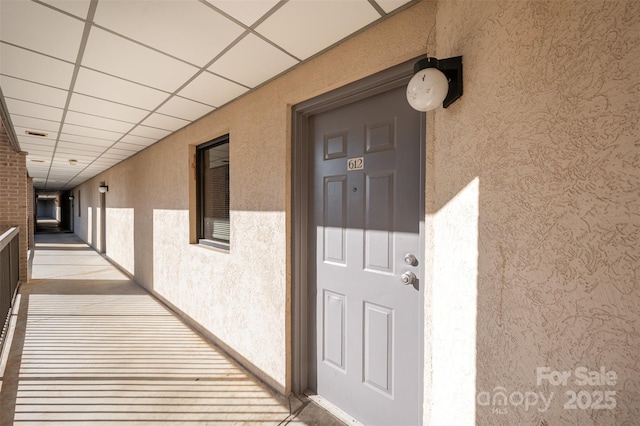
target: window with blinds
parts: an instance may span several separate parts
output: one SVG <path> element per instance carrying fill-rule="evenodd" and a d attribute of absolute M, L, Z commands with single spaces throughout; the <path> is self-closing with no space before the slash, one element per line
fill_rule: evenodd
<path fill-rule="evenodd" d="M 199 243 L 228 248 L 230 241 L 229 186 L 229 136 L 227 135 L 209 142 L 198 147 L 196 152 L 197 158 L 199 230 Z"/>

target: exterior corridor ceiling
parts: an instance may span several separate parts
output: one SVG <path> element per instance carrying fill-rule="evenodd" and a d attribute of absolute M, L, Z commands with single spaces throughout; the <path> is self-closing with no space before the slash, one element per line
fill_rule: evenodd
<path fill-rule="evenodd" d="M 27 168 L 37 190 L 49 191 L 68 190 L 140 151 L 203 116 L 264 83 L 413 1 L 404 0 L 28 0 L 0 0 L 0 98 L 7 113 L 21 149 L 27 152 Z"/>

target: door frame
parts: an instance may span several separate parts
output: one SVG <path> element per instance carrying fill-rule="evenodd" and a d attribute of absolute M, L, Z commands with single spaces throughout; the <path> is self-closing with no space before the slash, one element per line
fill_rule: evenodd
<path fill-rule="evenodd" d="M 311 148 L 308 135 L 310 117 L 407 84 L 414 74 L 413 64 L 426 56 L 421 56 L 301 103 L 292 107 L 292 201 L 291 256 L 292 280 L 290 329 L 291 333 L 291 390 L 298 395 L 308 388 L 309 361 L 313 357 L 309 353 L 309 342 L 316 336 L 309 328 L 310 324 L 308 304 L 311 282 L 309 256 L 313 249 L 308 246 L 308 232 L 309 204 L 308 189 L 311 178 L 308 173 Z M 420 192 L 422 196 L 420 202 L 420 243 L 419 258 L 422 262 L 419 293 L 420 303 L 420 342 L 422 365 L 424 365 L 424 311 L 426 276 L 424 268 L 425 262 L 425 178 L 426 160 L 425 156 L 426 128 L 426 114 L 422 113 L 420 123 L 420 157 Z M 421 377 L 421 400 L 424 400 L 424 374 L 422 368 L 419 373 Z"/>
<path fill-rule="evenodd" d="M 99 196 L 100 220 L 99 228 L 100 236 L 100 242 L 98 250 L 100 254 L 106 254 L 107 247 L 106 242 L 106 193 L 100 191 Z M 101 185 L 105 185 L 105 183 L 101 181 Z"/>

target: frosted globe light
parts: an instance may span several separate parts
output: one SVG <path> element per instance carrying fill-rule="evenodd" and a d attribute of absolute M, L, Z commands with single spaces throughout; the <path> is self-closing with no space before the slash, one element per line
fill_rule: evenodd
<path fill-rule="evenodd" d="M 415 109 L 422 112 L 429 111 L 441 106 L 448 93 L 449 87 L 448 79 L 442 72 L 435 68 L 431 67 L 418 71 L 411 79 L 407 87 L 407 99 L 409 104 Z"/>

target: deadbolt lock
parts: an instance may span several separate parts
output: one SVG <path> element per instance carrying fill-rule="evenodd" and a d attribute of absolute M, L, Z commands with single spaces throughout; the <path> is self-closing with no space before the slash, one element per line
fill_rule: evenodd
<path fill-rule="evenodd" d="M 409 253 L 404 256 L 404 260 L 406 264 L 412 266 L 416 266 L 418 265 L 418 261 L 416 257 L 412 254 Z"/>

